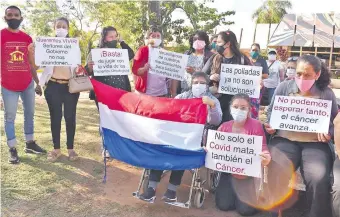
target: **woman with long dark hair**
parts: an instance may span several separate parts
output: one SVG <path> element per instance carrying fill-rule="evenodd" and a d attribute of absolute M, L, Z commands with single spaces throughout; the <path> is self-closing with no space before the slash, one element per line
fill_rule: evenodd
<path fill-rule="evenodd" d="M 111 26 L 109 26 L 102 29 L 100 41 L 98 47 L 99 48 L 119 48 L 118 45 L 119 43 L 121 49 L 126 49 L 128 50 L 129 60 L 133 59 L 134 55 L 134 53 L 132 49 L 124 41 L 118 33 L 116 29 Z M 110 86 L 128 91 L 131 91 L 131 87 L 128 75 L 112 75 L 110 76 L 93 76 L 94 79 L 99 81 Z M 87 62 L 86 68 L 88 72 L 89 75 L 93 75 L 93 68 L 94 62 L 92 61 L 92 57 L 91 52 L 88 57 Z M 90 99 L 95 100 L 96 103 L 98 107 L 98 105 L 93 91 L 91 91 L 90 94 Z"/>
<path fill-rule="evenodd" d="M 221 64 L 231 64 L 248 65 L 252 65 L 249 59 L 240 52 L 238 45 L 237 39 L 234 33 L 228 30 L 229 31 L 224 31 L 219 33 L 217 39 L 217 44 L 216 49 L 217 53 L 209 58 L 202 70 L 209 75 L 216 74 L 220 74 L 221 68 Z M 232 116 L 230 114 L 229 107 L 231 99 L 233 95 L 226 94 L 222 94 L 219 99 L 223 113 L 223 122 L 227 121 L 232 120 Z"/>
<path fill-rule="evenodd" d="M 74 149 L 74 141 L 76 126 L 76 109 L 80 93 L 70 93 L 69 91 L 68 82 L 78 70 L 80 67 L 55 66 L 53 67 L 45 67 L 40 79 L 39 85 L 42 87 L 46 86 L 44 93 L 50 112 L 51 128 L 54 150 L 48 153 L 48 160 L 52 162 L 56 161 L 61 156 L 60 143 L 61 124 L 62 116 L 64 115 L 66 125 L 67 143 L 68 154 L 71 161 L 76 160 L 78 156 Z M 55 29 L 56 37 L 64 38 L 69 36 L 69 21 L 64 17 L 56 19 L 55 24 Z M 36 93 L 40 94 L 40 90 L 36 89 Z"/>
<path fill-rule="evenodd" d="M 282 82 L 277 88 L 275 92 L 267 113 L 268 120 L 266 121 L 269 123 L 271 118 L 271 114 L 276 96 L 290 96 L 328 100 L 332 102 L 331 107 L 330 120 L 328 133 L 298 132 L 286 130 L 278 130 L 272 129 L 270 125 L 265 123 L 265 129 L 273 137 L 270 142 L 271 149 L 277 150 L 290 160 L 295 170 L 300 167 L 301 172 L 306 188 L 309 210 L 309 217 L 332 216 L 331 211 L 331 201 L 330 192 L 331 184 L 330 175 L 333 162 L 333 158 L 328 143 L 334 134 L 334 126 L 333 121 L 338 112 L 337 102 L 334 93 L 328 86 L 330 83 L 330 75 L 325 64 L 317 56 L 305 55 L 298 59 L 297 64 L 296 75 L 294 79 Z M 280 188 L 289 184 L 290 176 L 285 179 L 280 179 L 275 188 Z M 273 161 L 280 158 L 273 155 Z M 281 169 L 274 169 L 273 172 L 279 172 Z"/>
<path fill-rule="evenodd" d="M 204 65 L 207 61 L 213 54 L 210 50 L 209 45 L 209 37 L 206 32 L 202 31 L 197 31 L 196 33 L 191 36 L 189 40 L 190 48 L 189 50 L 184 53 L 190 56 L 188 58 L 188 63 L 186 68 L 186 72 L 184 77 L 184 81 L 180 82 L 179 88 L 181 94 L 182 93 L 190 89 L 191 81 L 192 74 L 196 72 L 200 72 L 204 66 Z"/>

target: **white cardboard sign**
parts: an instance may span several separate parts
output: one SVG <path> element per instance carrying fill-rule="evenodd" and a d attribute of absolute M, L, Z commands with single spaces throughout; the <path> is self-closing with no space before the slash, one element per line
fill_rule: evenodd
<path fill-rule="evenodd" d="M 207 152 L 205 162 L 205 166 L 210 169 L 222 172 L 241 175 L 255 177 L 261 177 L 261 159 L 259 155 L 262 151 L 262 136 L 257 136 L 240 134 L 220 132 L 221 131 L 208 130 L 207 146 L 206 144 Z"/>
<path fill-rule="evenodd" d="M 127 49 L 119 49 L 105 48 L 101 48 L 99 49 L 93 49 L 91 50 L 92 60 L 94 63 L 93 69 L 95 77 L 96 76 L 101 76 L 122 75 L 127 75 L 130 73 L 130 69 L 128 51 Z"/>
<path fill-rule="evenodd" d="M 239 93 L 243 93 L 248 95 L 253 98 L 259 98 L 260 94 L 260 85 L 262 74 L 262 67 L 256 66 L 239 65 L 231 64 L 221 64 L 220 80 L 218 92 L 223 94 L 227 94 L 234 95 Z"/>
<path fill-rule="evenodd" d="M 329 100 L 325 100 L 302 97 L 284 96 L 275 96 L 274 102 L 270 119 L 270 124 L 273 129 L 285 130 L 299 132 L 327 133 L 328 133 L 329 129 L 330 118 L 331 112 L 332 102 Z"/>
<path fill-rule="evenodd" d="M 37 37 L 35 41 L 35 64 L 39 66 L 76 66 L 81 64 L 81 54 L 79 44 L 79 40 L 76 38 L 71 38 L 49 37 Z"/>

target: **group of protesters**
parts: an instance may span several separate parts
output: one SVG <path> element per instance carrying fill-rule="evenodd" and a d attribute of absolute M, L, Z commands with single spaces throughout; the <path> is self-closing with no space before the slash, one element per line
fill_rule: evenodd
<path fill-rule="evenodd" d="M 275 173 L 280 171 L 274 165 L 276 155 L 271 152 L 272 148 L 277 149 L 291 161 L 295 170 L 300 168 L 306 186 L 309 208 L 309 217 L 340 217 L 340 117 L 335 95 L 330 87 L 330 75 L 326 66 L 319 58 L 311 55 L 292 57 L 285 63 L 279 61 L 275 49 L 268 49 L 268 61 L 261 57 L 259 44 L 252 44 L 249 57 L 240 51 L 235 34 L 231 31 L 223 31 L 210 39 L 206 32 L 198 31 L 189 38 L 190 49 L 186 53 L 189 57 L 183 82 L 149 73 L 151 49 L 163 49 L 163 37 L 160 29 L 152 28 L 145 34 L 145 45 L 139 48 L 136 53 L 125 42 L 114 27 L 110 26 L 102 29 L 99 48 L 119 48 L 128 50 L 129 59 L 133 61 L 132 69 L 135 94 L 144 94 L 155 97 L 166 97 L 180 99 L 202 98 L 202 103 L 208 106 L 206 130 L 213 129 L 224 132 L 262 136 L 263 140 L 261 158 L 262 165 Z M 76 160 L 79 156 L 74 150 L 74 140 L 76 129 L 76 110 L 80 93 L 69 93 L 68 81 L 76 74 L 84 70 L 94 79 L 107 85 L 127 91 L 132 91 L 128 75 L 94 76 L 93 69 L 95 63 L 89 54 L 85 67 L 67 67 L 63 66 L 45 67 L 43 74 L 39 80 L 36 70 L 40 67 L 35 65 L 35 48 L 31 37 L 18 29 L 23 19 L 21 11 L 17 6 L 10 6 L 5 11 L 5 19 L 9 27 L 1 30 L 1 88 L 4 110 L 5 131 L 9 150 L 9 162 L 13 164 L 19 163 L 14 121 L 16 117 L 19 95 L 23 101 L 24 114 L 25 152 L 40 154 L 47 152 L 34 141 L 34 125 L 35 93 L 41 95 L 43 91 L 50 113 L 53 150 L 48 153 L 48 160 L 54 163 L 61 155 L 60 137 L 62 115 L 65 119 L 69 160 Z M 328 100 L 332 102 L 328 133 L 312 133 L 273 129 L 269 124 L 275 96 L 296 96 Z M 231 95 L 218 92 L 222 64 L 230 64 L 256 66 L 262 66 L 261 95 L 257 100 L 243 93 Z M 240 200 L 235 192 L 234 183 L 252 182 L 254 178 L 226 173 L 222 173 L 215 195 L 216 207 L 224 211 L 235 210 L 244 216 L 254 215 L 259 210 Z M 181 182 L 184 171 L 172 171 L 168 187 L 163 199 L 170 202 L 177 201 L 176 191 Z M 151 170 L 147 191 L 140 196 L 141 200 L 150 201 L 155 197 L 157 185 L 160 181 L 163 171 Z M 54 22 L 55 37 L 69 37 L 69 21 L 65 18 L 59 18 Z M 268 101 L 267 122 L 263 125 L 258 119 L 261 100 L 263 94 L 267 94 Z M 328 143 L 333 140 L 339 153 L 334 162 Z M 283 185 L 288 186 L 290 177 L 286 180 L 278 182 L 276 188 Z M 16 51 L 24 59 L 13 59 L 12 56 Z M 95 93 L 91 90 L 90 97 L 98 105 Z M 252 198 L 255 194 L 254 188 L 248 195 Z M 334 182 L 332 187 L 331 174 L 333 172 Z"/>

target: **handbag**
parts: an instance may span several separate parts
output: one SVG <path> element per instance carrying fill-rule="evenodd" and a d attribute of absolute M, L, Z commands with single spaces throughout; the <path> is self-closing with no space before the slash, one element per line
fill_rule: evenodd
<path fill-rule="evenodd" d="M 81 67 L 82 75 L 78 75 L 78 74 L 73 72 L 72 74 L 72 78 L 70 79 L 68 84 L 69 86 L 69 92 L 72 93 L 78 93 L 80 92 L 93 90 L 93 87 L 90 79 L 87 73 L 83 67 Z"/>

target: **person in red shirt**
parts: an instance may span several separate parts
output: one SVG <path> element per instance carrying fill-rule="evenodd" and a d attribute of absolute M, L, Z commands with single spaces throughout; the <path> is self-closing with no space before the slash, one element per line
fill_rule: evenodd
<path fill-rule="evenodd" d="M 14 124 L 17 111 L 19 96 L 22 99 L 24 111 L 24 130 L 26 142 L 25 153 L 45 153 L 47 152 L 35 143 L 34 138 L 34 121 L 35 97 L 34 80 L 38 85 L 39 81 L 36 72 L 33 55 L 29 51 L 29 47 L 32 43 L 32 38 L 18 29 L 23 19 L 20 8 L 13 6 L 9 6 L 5 11 L 5 16 L 4 18 L 8 25 L 8 28 L 2 29 L 0 35 L 1 33 L 1 88 L 4 107 L 4 114 L 5 130 L 7 139 L 7 143 L 9 147 L 9 162 L 14 164 L 19 162 L 19 159 L 16 147 L 17 143 L 15 133 L 15 126 Z M 39 90 L 39 85 L 37 89 Z"/>

